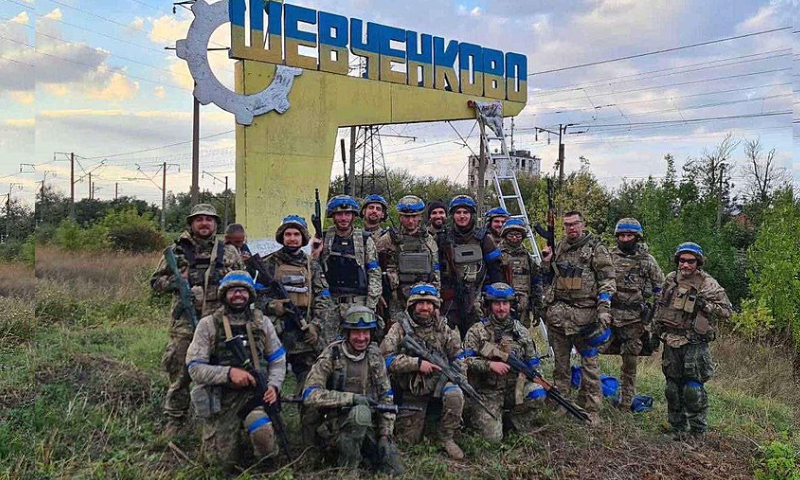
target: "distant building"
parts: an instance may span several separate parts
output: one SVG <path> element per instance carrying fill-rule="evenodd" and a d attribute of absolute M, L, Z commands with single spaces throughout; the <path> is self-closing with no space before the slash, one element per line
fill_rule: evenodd
<path fill-rule="evenodd" d="M 541 159 L 533 154 L 528 150 L 510 150 L 510 165 L 517 175 L 536 176 L 540 176 L 541 163 Z M 469 158 L 469 171 L 468 175 L 469 187 L 473 191 L 477 190 L 479 157 L 472 155 Z M 490 160 L 484 177 L 484 189 L 493 184 L 493 177 L 496 165 Z"/>

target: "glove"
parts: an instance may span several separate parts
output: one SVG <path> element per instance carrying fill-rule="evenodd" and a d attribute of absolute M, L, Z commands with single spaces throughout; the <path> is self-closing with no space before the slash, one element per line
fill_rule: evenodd
<path fill-rule="evenodd" d="M 696 299 L 696 305 L 697 309 L 709 314 L 713 311 L 713 304 L 709 303 L 704 297 L 698 295 Z"/>
<path fill-rule="evenodd" d="M 320 330 L 315 324 L 309 324 L 306 333 L 304 341 L 312 346 L 318 343 Z"/>
<path fill-rule="evenodd" d="M 368 397 L 364 395 L 358 394 L 354 394 L 353 396 L 352 405 L 355 406 L 361 405 L 366 406 L 370 406 L 374 404 L 374 401 L 372 400 Z"/>
<path fill-rule="evenodd" d="M 269 308 L 273 311 L 276 316 L 283 316 L 286 312 L 285 304 L 291 300 L 287 299 L 279 299 L 277 300 L 272 300 L 269 304 Z"/>

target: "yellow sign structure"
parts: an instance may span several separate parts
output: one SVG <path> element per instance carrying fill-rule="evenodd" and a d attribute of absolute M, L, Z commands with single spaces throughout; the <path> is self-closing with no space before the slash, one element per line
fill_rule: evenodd
<path fill-rule="evenodd" d="M 305 70 L 301 76 L 296 77 L 289 98 L 291 106 L 283 115 L 272 113 L 255 117 L 251 126 L 236 125 L 236 218 L 247 226 L 248 235 L 253 238 L 272 238 L 283 217 L 290 214 L 300 214 L 308 220 L 313 212 L 315 188 L 319 188 L 324 203 L 330 181 L 338 127 L 468 119 L 476 117 L 474 110 L 467 105 L 467 100 L 490 101 L 494 100 L 463 94 L 309 70 Z M 255 94 L 265 89 L 272 81 L 277 66 L 248 60 L 236 64 L 236 92 L 240 94 Z M 518 115 L 525 103 L 506 101 L 502 103 L 504 115 Z"/>

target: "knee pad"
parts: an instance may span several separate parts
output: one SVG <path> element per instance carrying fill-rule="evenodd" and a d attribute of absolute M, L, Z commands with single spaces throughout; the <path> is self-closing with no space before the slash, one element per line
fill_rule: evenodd
<path fill-rule="evenodd" d="M 365 429 L 373 425 L 371 409 L 365 405 L 355 405 L 350 411 L 348 415 L 348 419 L 354 426 Z"/>
<path fill-rule="evenodd" d="M 685 404 L 688 410 L 695 411 L 699 411 L 705 408 L 707 403 L 707 396 L 702 383 L 692 380 L 686 382 L 683 388 L 683 395 Z"/>
<path fill-rule="evenodd" d="M 252 411 L 245 417 L 244 424 L 245 428 L 252 443 L 257 456 L 268 456 L 276 453 L 274 433 L 270 418 L 266 414 L 262 408 L 257 408 Z"/>
<path fill-rule="evenodd" d="M 604 344 L 610 339 L 611 335 L 611 328 L 607 328 L 603 330 L 597 330 L 590 335 L 586 340 L 587 345 L 592 348 L 596 348 Z"/>
<path fill-rule="evenodd" d="M 464 396 L 462 391 L 459 386 L 453 385 L 448 385 L 444 387 L 442 394 L 442 398 L 443 406 L 453 409 L 463 409 L 464 403 L 465 403 Z"/>
<path fill-rule="evenodd" d="M 672 380 L 667 379 L 665 387 L 665 396 L 669 403 L 679 403 L 681 398 L 681 391 L 678 383 Z"/>
<path fill-rule="evenodd" d="M 580 356 L 585 358 L 589 358 L 598 356 L 598 349 L 595 347 L 590 347 L 579 351 Z"/>

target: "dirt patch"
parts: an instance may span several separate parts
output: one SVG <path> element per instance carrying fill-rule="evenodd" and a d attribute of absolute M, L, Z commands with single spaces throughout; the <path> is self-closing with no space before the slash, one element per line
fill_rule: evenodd
<path fill-rule="evenodd" d="M 102 404 L 124 408 L 132 408 L 147 402 L 151 396 L 153 386 L 149 378 L 134 366 L 105 356 L 82 354 L 75 354 L 68 365 L 60 365 L 55 368 L 36 368 L 35 379 L 37 385 L 43 385 L 59 382 L 66 382 L 74 385 L 87 395 L 87 401 L 96 404 Z"/>

